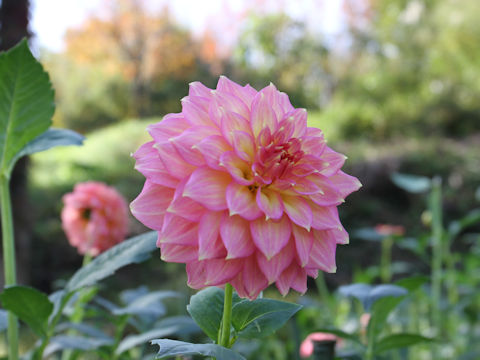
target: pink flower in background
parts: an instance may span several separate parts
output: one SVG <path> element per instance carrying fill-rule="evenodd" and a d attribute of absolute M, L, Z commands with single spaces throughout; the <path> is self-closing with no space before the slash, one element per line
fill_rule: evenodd
<path fill-rule="evenodd" d="M 76 185 L 73 192 L 63 196 L 64 207 L 61 214 L 62 226 L 71 245 L 78 248 L 80 254 L 88 254 L 95 256 L 124 240 L 127 232 L 128 224 L 128 215 L 127 204 L 121 195 L 113 188 L 99 182 L 85 182 Z"/>
<path fill-rule="evenodd" d="M 240 296 L 252 299 L 273 282 L 284 296 L 292 288 L 302 293 L 307 290 L 307 275 L 315 277 L 319 270 L 335 272 L 335 245 L 348 243 L 348 235 L 341 225 L 336 208 L 346 196 L 361 186 L 358 180 L 340 170 L 346 157 L 328 148 L 321 129 L 307 127 L 307 113 L 305 109 L 295 109 L 290 103 L 287 95 L 279 91 L 271 84 L 258 92 L 248 85 L 243 87 L 221 76 L 215 91 L 197 82 L 190 84 L 189 95 L 182 100 L 182 112 L 178 114 L 167 114 L 161 122 L 149 126 L 148 130 L 153 140 L 141 146 L 135 154 L 136 168 L 147 178 L 143 190 L 131 205 L 132 212 L 142 223 L 158 232 L 158 244 L 163 261 L 187 263 L 188 285 L 194 288 L 232 284 Z"/>
<path fill-rule="evenodd" d="M 335 335 L 326 333 L 317 332 L 309 335 L 307 337 L 301 344 L 300 347 L 300 356 L 304 358 L 308 358 L 309 357 L 313 354 L 314 348 L 314 342 L 319 341 L 337 341 L 337 337 Z"/>
<path fill-rule="evenodd" d="M 405 228 L 401 225 L 381 224 L 377 224 L 375 227 L 375 231 L 379 234 L 385 236 L 403 236 L 405 233 Z"/>

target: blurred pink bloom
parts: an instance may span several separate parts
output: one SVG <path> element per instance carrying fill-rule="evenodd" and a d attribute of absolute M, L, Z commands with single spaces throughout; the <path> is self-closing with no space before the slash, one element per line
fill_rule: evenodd
<path fill-rule="evenodd" d="M 95 256 L 105 251 L 114 245 L 123 241 L 126 235 L 128 226 L 128 215 L 127 204 L 121 195 L 113 188 L 99 182 L 86 182 L 75 185 L 73 192 L 63 196 L 64 207 L 61 214 L 62 226 L 71 245 L 78 248 L 79 254 L 88 254 Z"/>
<path fill-rule="evenodd" d="M 197 82 L 190 84 L 189 95 L 182 100 L 182 112 L 178 114 L 167 114 L 161 122 L 149 126 L 148 130 L 153 140 L 141 146 L 135 154 L 136 168 L 147 178 L 143 190 L 131 205 L 132 213 L 145 225 L 160 232 L 157 243 L 164 261 L 187 263 L 188 285 L 196 289 L 208 286 L 220 286 L 230 282 L 241 296 L 252 299 L 273 282 L 284 296 L 292 288 L 302 293 L 307 290 L 307 275 L 316 277 L 319 271 L 336 272 L 335 255 L 336 244 L 348 244 L 348 235 L 340 223 L 337 208 L 346 196 L 361 186 L 359 180 L 340 171 L 346 157 L 328 148 L 321 129 L 307 127 L 307 113 L 305 109 L 296 109 L 290 104 L 287 94 L 278 91 L 272 84 L 258 92 L 248 85 L 243 87 L 222 76 L 214 91 Z"/>
<path fill-rule="evenodd" d="M 399 225 L 381 224 L 379 224 L 375 226 L 375 231 L 379 234 L 385 236 L 394 236 L 392 235 L 399 236 L 403 236 L 405 233 L 405 229 L 403 226 Z"/>
<path fill-rule="evenodd" d="M 308 358 L 309 357 L 313 354 L 314 348 L 314 342 L 317 341 L 337 341 L 337 337 L 335 335 L 326 333 L 317 332 L 309 335 L 307 337 L 301 344 L 300 347 L 300 356 L 304 358 Z"/>

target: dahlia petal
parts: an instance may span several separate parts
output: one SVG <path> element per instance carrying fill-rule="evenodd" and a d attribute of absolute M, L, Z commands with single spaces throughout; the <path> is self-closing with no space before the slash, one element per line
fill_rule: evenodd
<path fill-rule="evenodd" d="M 244 118 L 248 119 L 250 116 L 250 111 L 246 104 L 238 97 L 235 94 L 217 90 L 212 91 L 213 96 L 217 103 L 222 104 L 223 108 L 228 112 L 237 114 Z"/>
<path fill-rule="evenodd" d="M 202 154 L 204 158 L 207 165 L 212 168 L 218 170 L 223 170 L 223 168 L 220 164 L 220 159 L 221 155 L 227 151 L 231 151 L 231 146 L 227 143 L 223 137 L 218 135 L 211 135 L 202 140 L 201 142 L 196 145 L 197 150 Z"/>
<path fill-rule="evenodd" d="M 213 90 L 209 88 L 202 84 L 201 82 L 196 81 L 189 84 L 189 96 L 199 96 L 208 99 L 212 97 L 211 91 Z"/>
<path fill-rule="evenodd" d="M 234 95 L 240 99 L 249 107 L 256 93 L 256 91 L 248 85 L 244 87 L 241 86 L 222 75 L 219 80 L 217 86 L 217 90 L 223 92 L 230 93 Z"/>
<path fill-rule="evenodd" d="M 313 235 L 311 231 L 308 231 L 301 227 L 293 225 L 292 230 L 295 241 L 296 252 L 300 261 L 300 264 L 303 268 L 307 265 L 311 250 L 313 242 Z"/>
<path fill-rule="evenodd" d="M 326 148 L 326 142 L 323 136 L 323 133 L 321 133 L 321 136 L 304 136 L 302 139 L 302 150 L 305 154 L 312 155 L 318 157 L 320 157 L 324 152 Z"/>
<path fill-rule="evenodd" d="M 301 294 L 305 294 L 308 288 L 307 287 L 307 274 L 305 269 L 298 267 L 295 263 L 296 270 L 292 279 L 290 286 L 292 288 Z"/>
<path fill-rule="evenodd" d="M 242 131 L 233 131 L 233 144 L 236 154 L 242 159 L 246 161 L 253 161 L 255 154 L 255 142 L 253 138 L 249 133 Z"/>
<path fill-rule="evenodd" d="M 256 200 L 258 206 L 265 214 L 267 219 L 272 219 L 277 220 L 281 218 L 284 210 L 284 206 L 280 194 L 276 191 L 274 191 L 264 187 L 259 187 L 257 191 Z"/>
<path fill-rule="evenodd" d="M 248 221 L 237 215 L 232 216 L 224 215 L 220 225 L 220 232 L 223 243 L 228 253 L 226 259 L 243 258 L 251 255 L 255 250 L 255 244 L 254 244 L 250 234 Z"/>
<path fill-rule="evenodd" d="M 307 201 L 303 198 L 299 196 L 294 196 L 282 195 L 282 199 L 285 211 L 291 220 L 296 224 L 306 229 L 306 230 L 310 230 L 312 223 L 312 211 Z"/>
<path fill-rule="evenodd" d="M 245 297 L 253 300 L 257 298 L 261 291 L 265 289 L 269 285 L 267 280 L 261 271 L 257 263 L 255 255 L 253 255 L 243 260 L 243 269 L 239 272 L 237 276 L 230 281 L 231 285 L 235 288 L 240 297 Z"/>
<path fill-rule="evenodd" d="M 258 144 L 264 147 L 268 146 L 272 141 L 272 134 L 269 128 L 267 127 L 261 130 L 257 138 Z"/>
<path fill-rule="evenodd" d="M 318 205 L 323 206 L 336 206 L 344 202 L 335 185 L 327 178 L 319 174 L 313 174 L 306 177 L 316 183 L 320 190 L 317 194 L 311 194 L 308 196 L 312 201 Z"/>
<path fill-rule="evenodd" d="M 310 253 L 310 257 L 308 262 L 306 266 L 308 268 L 314 268 L 322 270 L 326 272 L 332 273 L 336 271 L 335 255 L 336 251 L 336 243 L 335 238 L 330 236 L 326 236 L 325 231 L 320 231 L 313 229 L 312 231 L 314 239 Z"/>
<path fill-rule="evenodd" d="M 231 216 L 237 214 L 247 220 L 254 220 L 258 218 L 262 215 L 262 211 L 259 208 L 256 201 L 255 196 L 249 189 L 248 187 L 233 182 L 228 185 L 226 192 L 226 198 L 229 211 Z"/>
<path fill-rule="evenodd" d="M 176 215 L 170 213 L 166 213 L 165 216 L 163 226 L 161 231 L 157 242 L 157 246 L 162 243 L 169 243 L 178 245 L 195 246 L 197 243 L 198 224 Z"/>
<path fill-rule="evenodd" d="M 176 189 L 172 200 L 166 211 L 185 218 L 191 221 L 198 222 L 200 219 L 205 209 L 203 206 L 189 198 L 183 196 L 184 188 L 188 178 L 181 181 Z"/>
<path fill-rule="evenodd" d="M 298 138 L 302 137 L 306 134 L 307 124 L 307 113 L 306 109 L 301 108 L 295 109 L 290 111 L 284 115 L 282 119 L 285 123 L 283 125 L 289 133 L 289 138 L 293 137 L 294 138 Z"/>
<path fill-rule="evenodd" d="M 219 237 L 220 223 L 223 216 L 223 212 L 206 212 L 201 218 L 199 222 L 198 233 L 198 241 L 199 247 L 198 256 L 198 260 L 211 259 L 218 258 L 226 256 L 226 250 L 220 238 Z"/>
<path fill-rule="evenodd" d="M 154 142 L 152 141 L 144 144 L 137 150 L 133 156 L 136 160 L 135 169 L 141 173 L 149 180 L 154 183 L 168 187 L 174 188 L 178 185 L 179 180 L 171 176 L 163 165 L 162 160 L 161 162 L 157 149 L 153 148 Z"/>
<path fill-rule="evenodd" d="M 339 171 L 334 175 L 328 178 L 337 187 L 338 191 L 342 197 L 346 197 L 353 192 L 357 191 L 362 185 L 358 179 L 343 172 L 343 171 Z"/>
<path fill-rule="evenodd" d="M 222 134 L 227 141 L 230 145 L 234 146 L 235 142 L 234 138 L 235 136 L 235 131 L 242 131 L 247 133 L 251 133 L 250 126 L 246 118 L 238 114 L 233 112 L 224 111 L 221 118 L 220 127 Z"/>
<path fill-rule="evenodd" d="M 178 152 L 187 163 L 197 166 L 201 166 L 205 164 L 205 161 L 203 156 L 197 148 L 197 145 L 204 139 L 209 136 L 215 135 L 219 135 L 218 129 L 210 126 L 193 126 L 186 130 L 178 136 L 169 139 L 174 146 Z"/>
<path fill-rule="evenodd" d="M 294 109 L 289 100 L 287 95 L 285 93 L 278 91 L 274 85 L 270 83 L 270 85 L 264 88 L 258 92 L 265 95 L 266 100 L 275 113 L 277 119 L 282 119 L 286 113 L 294 110 Z"/>
<path fill-rule="evenodd" d="M 198 247 L 194 246 L 189 246 L 179 245 L 168 243 L 158 243 L 157 241 L 157 246 L 160 248 L 161 258 L 164 261 L 168 262 L 183 263 L 197 260 L 198 254 Z"/>
<path fill-rule="evenodd" d="M 152 137 L 156 143 L 160 143 L 167 142 L 170 138 L 178 135 L 189 127 L 191 126 L 185 118 L 184 118 L 183 114 L 176 114 L 168 114 L 159 122 L 148 126 L 147 130 Z"/>
<path fill-rule="evenodd" d="M 346 159 L 345 155 L 338 153 L 334 151 L 328 147 L 325 147 L 322 156 L 322 160 L 326 161 L 330 165 L 322 170 L 321 169 L 321 174 L 325 176 L 329 177 L 337 173 L 344 164 Z"/>
<path fill-rule="evenodd" d="M 154 146 L 157 150 L 163 165 L 170 175 L 178 179 L 182 179 L 190 175 L 194 171 L 195 167 L 185 161 L 170 142 L 165 142 L 163 143 L 156 143 Z"/>
<path fill-rule="evenodd" d="M 235 181 L 236 182 L 242 185 L 251 185 L 254 181 L 252 173 L 249 164 L 236 155 L 235 151 L 228 151 L 223 154 L 220 159 L 220 164 L 225 167 Z"/>
<path fill-rule="evenodd" d="M 261 252 L 257 252 L 257 261 L 260 268 L 262 272 L 265 276 L 270 284 L 276 281 L 280 275 L 291 263 L 294 258 L 295 250 L 292 242 L 290 240 L 287 245 L 276 255 L 271 258 L 272 259 L 267 259 Z"/>
<path fill-rule="evenodd" d="M 147 226 L 155 230 L 159 231 L 162 229 L 165 213 L 174 195 L 174 189 L 165 187 L 155 184 L 146 179 L 143 189 L 136 199 L 130 204 L 130 208 L 133 215 L 140 221 Z"/>
<path fill-rule="evenodd" d="M 312 227 L 318 230 L 322 230 L 338 228 L 340 225 L 340 221 L 337 208 L 333 206 L 326 207 L 317 205 L 311 201 L 309 204 L 312 211 L 313 215 Z"/>
<path fill-rule="evenodd" d="M 268 100 L 264 92 L 259 92 L 255 97 L 252 103 L 252 109 L 251 113 L 250 122 L 253 134 L 256 139 L 264 127 L 265 128 L 269 128 L 271 133 L 273 133 L 276 131 L 278 123 L 276 115 L 274 110 Z"/>
<path fill-rule="evenodd" d="M 305 270 L 308 276 L 309 276 L 315 279 L 318 277 L 318 273 L 319 273 L 318 269 L 309 268 L 305 268 Z"/>
<path fill-rule="evenodd" d="M 304 195 L 309 195 L 318 193 L 320 190 L 319 186 L 314 182 L 308 179 L 309 178 L 304 178 L 300 177 L 295 180 L 295 185 L 293 186 L 293 190 L 298 193 Z"/>
<path fill-rule="evenodd" d="M 289 267 L 285 269 L 279 277 L 276 282 L 276 286 L 281 294 L 285 297 L 288 293 L 292 283 L 295 279 L 298 266 L 293 262 L 292 262 Z"/>
<path fill-rule="evenodd" d="M 218 211 L 223 210 L 227 208 L 226 197 L 226 189 L 228 185 L 232 180 L 228 173 L 210 169 L 206 167 L 202 167 L 197 169 L 193 172 L 185 186 L 183 195 L 189 197 L 211 210 Z"/>
<path fill-rule="evenodd" d="M 313 169 L 315 170 L 309 173 L 314 173 L 320 172 L 324 169 L 329 166 L 329 163 L 320 158 L 315 155 L 308 154 L 304 154 L 300 160 L 295 164 L 295 168 L 294 168 L 292 173 L 296 175 L 299 170 L 303 168 L 304 169 Z"/>
<path fill-rule="evenodd" d="M 197 289 L 208 286 L 222 285 L 229 281 L 238 274 L 238 272 L 242 269 L 243 261 L 236 260 L 208 259 L 210 260 L 199 261 L 195 261 L 187 263 L 186 269 L 188 277 L 188 285 L 193 288 Z"/>
<path fill-rule="evenodd" d="M 215 126 L 215 124 L 210 118 L 209 114 L 208 109 L 210 102 L 208 98 L 197 96 L 187 96 L 181 100 L 182 106 L 182 113 L 187 121 L 192 125 L 196 125 Z"/>
<path fill-rule="evenodd" d="M 322 236 L 327 237 L 338 244 L 344 245 L 349 243 L 349 235 L 342 225 L 339 225 L 337 228 L 333 229 L 322 230 Z"/>
<path fill-rule="evenodd" d="M 283 216 L 280 220 L 276 221 L 272 220 L 265 220 L 261 218 L 253 221 L 250 224 L 250 229 L 254 243 L 265 256 L 269 259 L 279 253 L 281 249 L 285 247 L 291 235 L 291 224 L 287 217 Z"/>

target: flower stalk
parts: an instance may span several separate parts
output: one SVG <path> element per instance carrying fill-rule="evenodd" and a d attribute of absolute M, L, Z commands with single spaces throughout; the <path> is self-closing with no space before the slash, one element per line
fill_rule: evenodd
<path fill-rule="evenodd" d="M 227 348 L 230 348 L 230 333 L 232 313 L 232 309 L 233 287 L 228 282 L 225 286 L 224 305 L 223 312 L 222 325 L 219 344 L 220 345 Z"/>
<path fill-rule="evenodd" d="M 16 284 L 16 274 L 15 255 L 14 236 L 12 210 L 11 199 L 9 189 L 9 179 L 4 173 L 0 177 L 1 213 L 3 248 L 4 274 L 5 278 L 5 286 L 11 286 Z M 10 312 L 8 312 L 8 351 L 10 360 L 18 360 L 18 322 L 16 317 Z"/>

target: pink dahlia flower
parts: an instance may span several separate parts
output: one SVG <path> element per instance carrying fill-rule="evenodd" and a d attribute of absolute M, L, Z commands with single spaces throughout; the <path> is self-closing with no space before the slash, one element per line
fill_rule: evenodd
<path fill-rule="evenodd" d="M 158 231 L 158 242 L 162 259 L 169 262 L 186 263 L 189 287 L 198 288 L 231 283 L 240 296 L 252 299 L 273 282 L 284 296 L 292 288 L 302 293 L 307 289 L 307 275 L 315 277 L 319 270 L 335 272 L 335 245 L 348 243 L 348 235 L 340 224 L 337 209 L 346 196 L 361 186 L 357 179 L 340 171 L 346 157 L 327 147 L 321 130 L 307 126 L 307 113 L 305 109 L 296 109 L 290 104 L 287 94 L 278 91 L 272 84 L 258 91 L 247 85 L 243 87 L 221 76 L 215 91 L 196 81 L 190 85 L 189 95 L 182 100 L 182 112 L 178 114 L 167 114 L 161 122 L 149 126 L 148 130 L 153 140 L 141 146 L 135 154 L 136 168 L 147 178 L 143 190 L 131 205 L 132 213 L 145 225 Z"/>
<path fill-rule="evenodd" d="M 61 214 L 62 226 L 71 245 L 77 248 L 80 254 L 88 254 L 95 256 L 124 240 L 128 227 L 128 215 L 127 204 L 121 195 L 113 188 L 99 182 L 86 182 L 75 185 L 73 192 L 63 196 L 64 207 Z"/>

